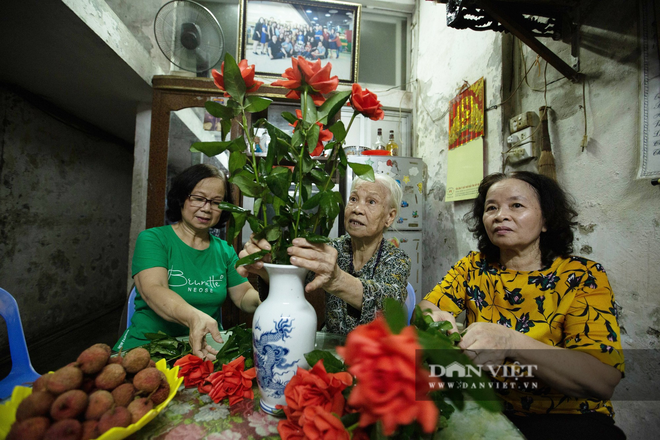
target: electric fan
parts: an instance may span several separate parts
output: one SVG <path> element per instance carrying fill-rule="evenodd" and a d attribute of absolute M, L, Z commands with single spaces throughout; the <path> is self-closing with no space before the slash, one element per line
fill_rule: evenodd
<path fill-rule="evenodd" d="M 167 59 L 174 65 L 184 70 L 197 73 L 197 76 L 208 77 L 208 71 L 224 56 L 224 36 L 221 26 L 213 14 L 204 6 L 194 1 L 188 0 L 173 0 L 163 5 L 156 15 L 154 23 L 155 38 L 160 49 Z"/>

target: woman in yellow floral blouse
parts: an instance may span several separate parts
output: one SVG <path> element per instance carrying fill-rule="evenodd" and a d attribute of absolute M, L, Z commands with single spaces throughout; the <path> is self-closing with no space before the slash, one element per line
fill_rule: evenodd
<path fill-rule="evenodd" d="M 481 182 L 478 196 L 470 213 L 471 229 L 478 241 L 479 252 L 472 252 L 453 266 L 445 277 L 420 303 L 422 310 L 429 309 L 434 320 L 451 321 L 455 328 L 455 316 L 465 309 L 467 327 L 459 346 L 477 365 L 502 365 L 510 361 L 534 367 L 533 374 L 536 387 L 524 387 L 510 379 L 495 377 L 499 384 L 496 389 L 503 399 L 505 412 L 527 438 L 626 438 L 613 422 L 613 409 L 609 400 L 624 371 L 624 363 L 614 297 L 604 269 L 599 263 L 571 255 L 576 213 L 563 190 L 551 179 L 530 172 L 517 172 L 510 175 L 492 173 Z"/>

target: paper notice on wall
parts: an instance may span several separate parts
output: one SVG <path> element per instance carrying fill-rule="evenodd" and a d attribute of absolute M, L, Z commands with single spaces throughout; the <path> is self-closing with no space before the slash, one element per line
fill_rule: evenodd
<path fill-rule="evenodd" d="M 654 11 L 654 1 L 644 1 L 641 8 L 642 38 L 642 58 L 641 81 L 642 85 L 641 110 L 640 163 L 638 173 L 638 178 L 651 178 L 660 176 L 660 62 L 658 50 L 658 37 L 654 19 L 657 15 Z"/>
<path fill-rule="evenodd" d="M 449 149 L 451 150 L 484 135 L 484 79 L 482 77 L 472 85 L 468 86 L 458 94 L 455 98 L 450 101 L 449 118 Z"/>
<path fill-rule="evenodd" d="M 447 189 L 445 202 L 473 199 L 477 197 L 479 184 L 483 178 L 483 138 L 479 137 L 448 151 Z"/>

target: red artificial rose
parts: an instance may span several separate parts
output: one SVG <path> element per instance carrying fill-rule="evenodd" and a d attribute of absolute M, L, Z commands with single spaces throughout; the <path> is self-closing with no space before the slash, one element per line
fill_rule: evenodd
<path fill-rule="evenodd" d="M 205 381 L 210 374 L 213 373 L 214 367 L 212 361 L 204 361 L 195 355 L 189 354 L 177 360 L 174 365 L 180 367 L 178 377 L 184 377 L 184 384 L 186 388 L 189 388 L 197 386 L 201 394 L 205 392 L 202 390 Z"/>
<path fill-rule="evenodd" d="M 302 428 L 297 424 L 288 419 L 281 420 L 277 425 L 277 431 L 282 439 L 283 440 L 304 440 L 306 435 L 302 432 Z"/>
<path fill-rule="evenodd" d="M 287 385 L 284 392 L 287 405 L 284 409 L 287 418 L 293 422 L 298 422 L 305 408 L 312 406 L 317 406 L 340 417 L 344 415 L 345 400 L 342 391 L 353 383 L 353 377 L 347 372 L 327 373 L 322 360 L 319 360 L 313 368 L 309 371 L 299 368 Z"/>
<path fill-rule="evenodd" d="M 333 134 L 328 130 L 324 129 L 322 124 L 319 122 L 315 122 L 320 128 L 319 137 L 315 148 L 310 155 L 313 156 L 320 156 L 324 149 L 323 142 L 331 141 Z M 298 125 L 300 119 L 302 119 L 302 113 L 300 109 L 296 109 L 296 115 L 299 120 L 291 124 L 294 128 Z"/>
<path fill-rule="evenodd" d="M 252 388 L 252 381 L 256 376 L 256 372 L 254 367 L 244 372 L 245 362 L 245 358 L 241 355 L 240 357 L 222 366 L 222 370 L 209 376 L 208 380 L 211 384 L 212 388 L 209 394 L 214 402 L 218 403 L 226 397 L 229 397 L 229 404 L 233 405 L 244 399 L 253 399 L 254 395 Z"/>
<path fill-rule="evenodd" d="M 337 351 L 349 367 L 349 372 L 355 376 L 357 384 L 351 392 L 347 404 L 360 410 L 359 426 L 365 427 L 378 421 L 382 421 L 385 435 L 391 435 L 399 425 L 408 425 L 415 420 L 421 425 L 424 432 L 430 433 L 435 430 L 439 411 L 432 401 L 416 398 L 430 391 L 429 383 L 438 380 L 430 377 L 428 371 L 417 367 L 421 354 L 421 347 L 418 343 L 414 327 L 407 327 L 398 335 L 392 334 L 384 318 L 380 316 L 369 324 L 356 327 L 348 336 L 345 347 L 337 347 Z"/>
<path fill-rule="evenodd" d="M 300 425 L 307 439 L 312 440 L 350 440 L 350 435 L 338 417 L 325 410 L 319 406 L 309 406 L 304 409 L 303 414 L 300 420 Z"/>
<path fill-rule="evenodd" d="M 286 69 L 283 76 L 286 79 L 274 81 L 271 85 L 284 87 L 291 90 L 285 97 L 295 99 L 300 99 L 300 92 L 308 86 L 308 91 L 313 99 L 315 105 L 321 105 L 325 100 L 323 95 L 336 90 L 339 82 L 338 76 L 330 77 L 332 65 L 328 63 L 323 67 L 321 67 L 321 60 L 311 63 L 301 56 L 297 58 L 292 58 L 292 67 Z"/>
<path fill-rule="evenodd" d="M 355 111 L 375 121 L 384 119 L 384 114 L 381 103 L 377 100 L 377 95 L 371 92 L 367 89 L 362 90 L 361 86 L 355 82 L 352 87 L 352 91 L 350 101 Z"/>
<path fill-rule="evenodd" d="M 282 440 L 304 440 L 305 436 L 301 428 L 298 424 L 286 419 L 279 421 L 278 426 L 278 432 Z"/>
<path fill-rule="evenodd" d="M 255 72 L 255 64 L 248 66 L 248 61 L 244 59 L 237 63 L 246 87 L 246 92 L 251 93 L 256 92 L 263 83 L 263 82 L 254 80 Z M 221 90 L 225 91 L 224 82 L 224 61 L 221 66 L 221 72 L 219 72 L 215 69 L 212 69 L 212 74 L 216 86 Z M 226 92 L 224 96 L 229 96 Z"/>

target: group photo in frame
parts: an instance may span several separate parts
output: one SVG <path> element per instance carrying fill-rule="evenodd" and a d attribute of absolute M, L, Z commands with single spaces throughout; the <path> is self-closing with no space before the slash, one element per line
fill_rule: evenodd
<path fill-rule="evenodd" d="M 333 1 L 297 0 L 241 0 L 239 35 L 239 59 L 246 59 L 255 66 L 256 75 L 278 77 L 291 65 L 291 57 L 302 57 L 313 62 L 320 59 L 322 66 L 332 63 L 332 75 L 337 75 L 341 83 L 349 84 L 357 81 L 359 50 L 359 34 L 361 11 L 361 4 Z"/>

